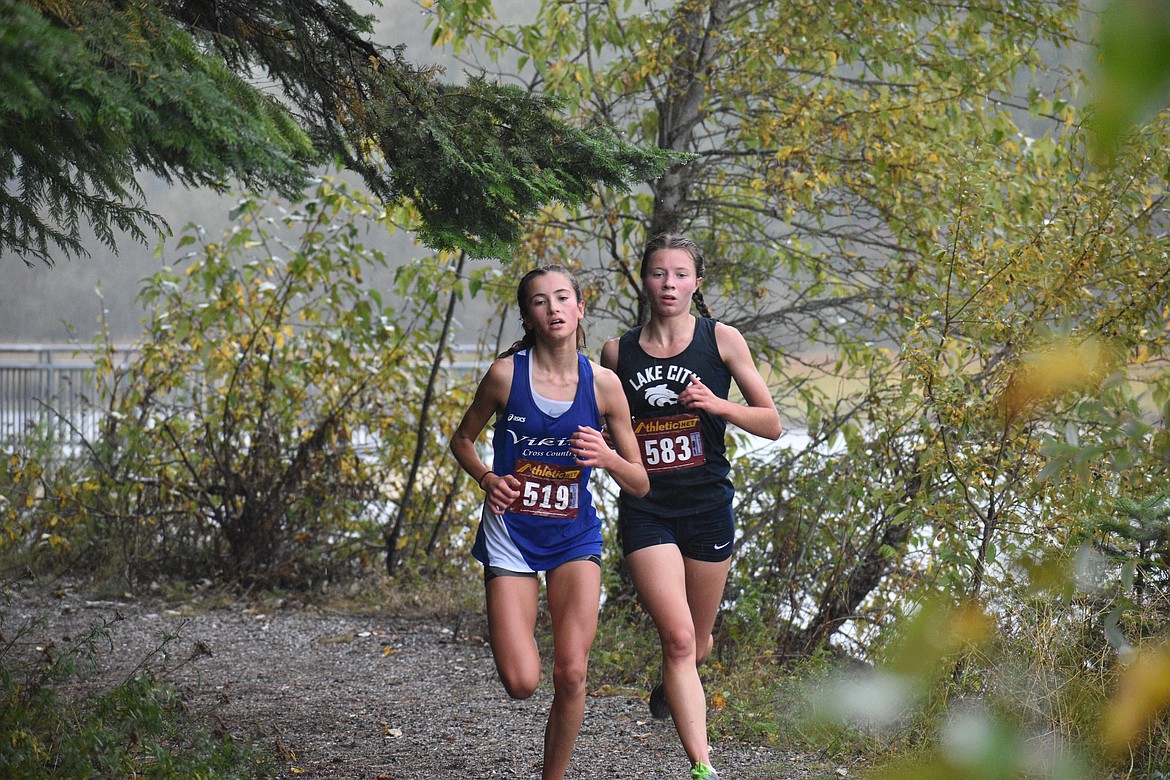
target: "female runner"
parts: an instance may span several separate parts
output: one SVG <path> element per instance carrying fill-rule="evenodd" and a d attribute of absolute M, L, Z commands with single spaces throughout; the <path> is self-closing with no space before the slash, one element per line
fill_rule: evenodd
<path fill-rule="evenodd" d="M 732 508 L 734 492 L 726 456 L 725 427 L 728 422 L 759 436 L 775 439 L 782 433 L 778 412 L 742 335 L 734 328 L 713 320 L 700 292 L 704 269 L 703 255 L 696 243 L 682 236 L 664 233 L 651 240 L 643 252 L 641 274 L 651 314 L 646 324 L 604 344 L 600 363 L 617 371 L 634 417 L 634 430 L 652 486 L 648 496 L 622 492 L 618 508 L 623 551 L 639 599 L 659 631 L 663 659 L 662 682 L 651 692 L 651 712 L 657 717 L 672 716 L 683 747 L 691 763 L 691 778 L 718 778 L 711 765 L 706 730 L 706 699 L 697 669 L 712 651 L 714 624 L 729 570 L 735 535 Z M 746 404 L 728 400 L 730 384 L 734 378 Z M 693 300 L 702 318 L 690 314 Z"/>
<path fill-rule="evenodd" d="M 584 303 L 576 279 L 564 268 L 549 265 L 526 274 L 518 285 L 517 295 L 525 336 L 491 364 L 449 445 L 457 460 L 487 494 L 473 553 L 484 566 L 490 644 L 500 678 L 508 695 L 522 700 L 534 694 L 540 678 L 540 656 L 534 637 L 538 600 L 537 572 L 543 571 L 554 644 L 553 680 L 554 696 L 545 732 L 542 780 L 563 779 L 583 720 L 588 656 L 597 628 L 600 588 L 601 527 L 588 486 L 593 467 L 606 469 L 624 492 L 641 497 L 650 489 L 647 474 L 639 459 L 627 403 L 615 374 L 580 355 Z M 494 414 L 495 418 L 492 467 L 483 464 L 474 443 Z M 603 418 L 617 451 L 611 448 L 601 432 Z"/>

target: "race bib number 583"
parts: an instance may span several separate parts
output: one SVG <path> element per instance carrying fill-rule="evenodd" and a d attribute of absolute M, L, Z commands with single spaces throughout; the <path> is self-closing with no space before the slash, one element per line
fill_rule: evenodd
<path fill-rule="evenodd" d="M 581 468 L 554 465 L 526 460 L 517 460 L 513 474 L 522 483 L 520 495 L 509 508 L 514 512 L 545 517 L 566 519 L 576 517 L 579 507 L 579 499 Z"/>
<path fill-rule="evenodd" d="M 646 469 L 650 473 L 690 468 L 704 464 L 706 460 L 703 445 L 699 417 L 691 413 L 671 416 L 634 420 L 634 432 L 639 442 L 643 463 Z"/>

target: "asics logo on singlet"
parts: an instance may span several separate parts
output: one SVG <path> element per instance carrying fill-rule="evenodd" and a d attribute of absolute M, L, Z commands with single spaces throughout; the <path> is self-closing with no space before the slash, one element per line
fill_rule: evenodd
<path fill-rule="evenodd" d="M 672 390 L 664 383 L 646 388 L 644 393 L 647 403 L 656 407 L 665 407 L 676 403 L 678 398 L 678 394 Z"/>
<path fill-rule="evenodd" d="M 525 417 L 513 414 L 508 414 L 507 420 L 510 422 L 514 421 L 523 423 L 527 421 Z"/>

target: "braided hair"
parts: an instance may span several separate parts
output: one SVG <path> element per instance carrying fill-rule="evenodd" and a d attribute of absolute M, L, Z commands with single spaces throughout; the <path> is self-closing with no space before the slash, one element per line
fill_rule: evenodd
<path fill-rule="evenodd" d="M 669 249 L 682 249 L 689 254 L 694 263 L 696 278 L 700 279 L 704 276 L 705 264 L 702 251 L 694 241 L 681 234 L 665 232 L 655 236 L 648 242 L 643 250 L 639 274 L 644 283 L 649 262 L 655 253 Z M 713 315 L 705 302 L 701 289 L 696 288 L 692 296 L 692 300 L 701 316 L 712 319 Z M 639 308 L 638 317 L 639 323 L 644 323 L 648 318 L 648 301 L 643 288 L 639 293 Z"/>
<path fill-rule="evenodd" d="M 521 314 L 521 323 L 524 330 L 523 336 L 504 351 L 498 355 L 496 359 L 502 359 L 524 349 L 528 349 L 534 346 L 536 342 L 536 331 L 528 325 L 526 320 L 528 300 L 528 290 L 533 279 L 550 273 L 561 273 L 568 278 L 575 294 L 577 303 L 582 300 L 582 294 L 580 286 L 574 274 L 566 267 L 554 264 L 542 266 L 531 270 L 522 277 L 517 287 L 517 301 Z M 584 327 L 579 321 L 576 332 L 577 351 L 584 349 L 586 343 Z"/>

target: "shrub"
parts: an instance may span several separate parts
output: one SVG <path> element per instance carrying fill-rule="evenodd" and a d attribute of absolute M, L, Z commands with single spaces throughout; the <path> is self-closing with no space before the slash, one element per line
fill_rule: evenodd
<path fill-rule="evenodd" d="M 113 620 L 100 621 L 65 646 L 29 647 L 25 641 L 38 621 L 28 620 L 15 627 L 4 625 L 0 615 L 0 625 L 6 630 L 0 637 L 0 735 L 0 764 L 9 778 L 204 778 L 229 779 L 273 776 L 275 772 L 268 757 L 254 745 L 238 743 L 204 726 L 197 713 L 189 712 L 172 686 L 154 676 L 149 665 L 153 657 L 143 658 L 135 673 L 119 684 L 100 688 L 91 678 L 96 666 L 95 652 L 109 641 Z M 177 637 L 165 636 L 155 654 Z"/>
<path fill-rule="evenodd" d="M 81 471 L 61 476 L 41 494 L 63 496 L 55 535 L 70 548 L 70 567 L 116 575 L 130 587 L 147 577 L 215 578 L 244 584 L 304 588 L 364 569 L 379 551 L 396 562 L 417 557 L 434 570 L 462 551 L 462 501 L 472 497 L 438 430 L 420 421 L 423 394 L 429 389 L 434 400 L 430 419 L 453 419 L 465 400 L 460 387 L 430 373 L 442 344 L 440 295 L 462 296 L 464 283 L 444 257 L 403 264 L 396 272 L 396 309 L 362 281 L 368 270 L 387 264 L 384 255 L 360 242 L 364 234 L 390 224 L 384 210 L 338 184 L 324 180 L 310 201 L 273 219 L 258 199 L 243 199 L 235 213 L 236 224 L 216 243 L 191 226 L 177 244 L 189 253 L 145 282 L 140 298 L 151 310 L 144 339 L 130 365 L 118 366 L 111 347 L 99 339 L 95 385 L 105 389 L 103 425 L 94 441 L 84 441 Z M 418 510 L 401 519 L 398 510 L 411 471 Z M 36 499 L 42 520 L 25 522 L 26 546 L 53 509 Z M 10 477 L 29 482 L 29 469 L 10 469 Z"/>

